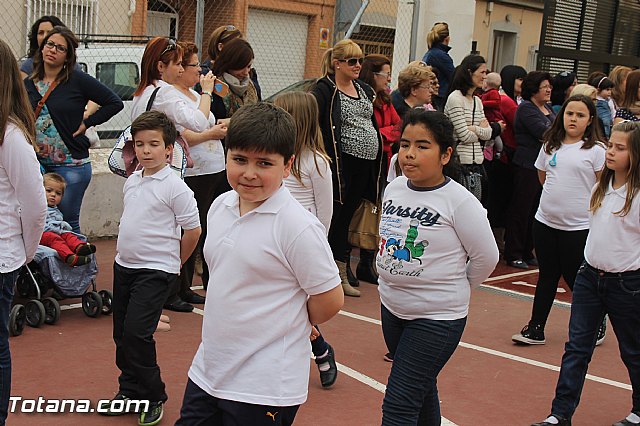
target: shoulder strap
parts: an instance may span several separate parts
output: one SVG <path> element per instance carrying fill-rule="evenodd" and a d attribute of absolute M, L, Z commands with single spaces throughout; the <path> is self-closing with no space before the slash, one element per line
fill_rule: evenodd
<path fill-rule="evenodd" d="M 472 124 L 470 125 L 474 125 L 475 124 L 475 120 L 476 104 L 476 98 L 478 98 L 474 95 L 472 95 L 473 102 L 472 119 Z"/>
<path fill-rule="evenodd" d="M 150 111 L 152 107 L 158 92 L 160 89 L 160 87 L 156 87 L 158 88 L 155 88 L 151 95 L 147 104 L 145 112 L 146 111 Z"/>
<path fill-rule="evenodd" d="M 58 84 L 58 80 L 54 80 L 56 81 L 51 82 L 47 91 L 38 103 L 34 112 L 35 116 L 36 120 L 37 119 L 41 111 L 44 106 L 46 101 L 50 95 L 51 93 Z"/>

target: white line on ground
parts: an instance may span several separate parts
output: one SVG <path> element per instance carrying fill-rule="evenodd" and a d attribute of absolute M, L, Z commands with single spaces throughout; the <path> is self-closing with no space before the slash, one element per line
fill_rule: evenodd
<path fill-rule="evenodd" d="M 526 271 L 513 273 L 502 275 L 491 277 L 484 281 L 485 283 L 502 280 L 504 279 L 522 276 L 530 275 L 538 273 L 540 271 L 537 269 L 531 269 L 533 270 L 528 270 Z"/>

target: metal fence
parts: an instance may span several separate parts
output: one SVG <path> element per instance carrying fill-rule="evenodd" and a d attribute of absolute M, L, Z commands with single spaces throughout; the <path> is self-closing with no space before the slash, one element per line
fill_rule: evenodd
<path fill-rule="evenodd" d="M 44 14 L 57 16 L 78 35 L 82 42 L 78 52 L 79 61 L 85 70 L 115 90 L 126 103 L 131 100 L 132 90 L 138 82 L 140 60 L 146 41 L 153 36 L 168 36 L 178 40 L 193 41 L 199 46 L 202 61 L 208 58 L 207 47 L 210 33 L 219 26 L 232 24 L 240 29 L 255 51 L 254 67 L 257 71 L 264 98 L 305 78 L 319 77 L 322 56 L 326 49 L 349 33 L 352 39 L 359 43 L 365 53 L 382 53 L 393 59 L 394 47 L 412 42 L 409 38 L 398 40 L 396 30 L 398 0 L 363 0 L 342 0 L 311 1 L 307 0 L 165 0 L 27 0 L 20 2 L 13 0 L 0 0 L 4 12 L 0 17 L 0 38 L 9 43 L 18 59 L 25 58 L 28 51 L 28 37 L 33 23 Z M 111 136 L 121 125 L 102 125 L 102 134 Z M 111 122 L 127 122 L 125 110 Z M 407 63 L 407 58 L 403 58 L 400 68 Z"/>

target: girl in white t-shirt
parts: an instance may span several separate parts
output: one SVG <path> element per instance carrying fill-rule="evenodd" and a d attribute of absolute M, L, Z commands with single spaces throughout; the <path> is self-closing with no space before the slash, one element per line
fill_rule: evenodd
<path fill-rule="evenodd" d="M 513 342 L 525 344 L 545 344 L 544 328 L 556 294 L 560 277 L 563 277 L 571 290 L 582 259 L 589 227 L 589 200 L 591 192 L 604 165 L 605 156 L 604 137 L 601 132 L 594 103 L 586 96 L 579 95 L 571 97 L 565 102 L 550 129 L 545 135 L 542 147 L 535 163 L 543 190 L 533 225 L 534 244 L 539 265 L 539 272 L 531 318 L 528 324 L 519 333 L 512 336 Z"/>
<path fill-rule="evenodd" d="M 329 230 L 333 213 L 333 196 L 332 175 L 328 157 L 325 151 L 321 131 L 319 125 L 319 115 L 317 102 L 313 94 L 302 92 L 287 92 L 280 95 L 274 100 L 274 104 L 282 108 L 291 114 L 296 124 L 297 134 L 294 150 L 294 159 L 289 176 L 283 180 L 285 185 L 293 197 L 306 209 L 317 217 L 325 228 L 326 236 Z M 316 324 L 312 341 L 312 349 L 320 374 L 321 383 L 323 387 L 327 388 L 333 385 L 337 377 L 337 368 L 333 349 L 324 339 Z"/>
<path fill-rule="evenodd" d="M 569 425 L 579 401 L 590 361 L 596 344 L 599 326 L 607 313 L 617 338 L 622 360 L 628 370 L 633 394 L 631 414 L 614 425 L 640 425 L 640 336 L 638 332 L 640 328 L 640 199 L 637 195 L 640 190 L 640 122 L 624 122 L 613 126 L 606 154 L 606 166 L 593 190 L 590 200 L 589 232 L 584 253 L 585 260 L 579 270 L 574 284 L 569 329 L 569 340 L 566 344 L 550 417 L 532 426 Z"/>
<path fill-rule="evenodd" d="M 382 328 L 386 344 L 394 359 L 384 398 L 382 425 L 441 424 L 437 384 L 437 376 L 457 347 L 466 324 L 471 288 L 479 286 L 493 271 L 500 257 L 484 208 L 472 194 L 451 178 L 452 160 L 455 145 L 452 123 L 440 112 L 411 109 L 404 118 L 398 158 L 403 174 L 392 181 L 385 190 L 380 227 L 381 242 L 376 261 L 379 276 Z"/>

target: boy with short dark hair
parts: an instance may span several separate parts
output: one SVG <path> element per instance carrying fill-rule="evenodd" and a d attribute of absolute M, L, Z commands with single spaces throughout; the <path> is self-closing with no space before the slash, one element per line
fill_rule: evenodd
<path fill-rule="evenodd" d="M 132 124 L 131 129 L 136 157 L 143 168 L 130 176 L 124 186 L 124 209 L 120 224 L 114 268 L 113 303 L 113 336 L 116 346 L 116 363 L 121 372 L 119 379 L 119 390 L 104 414 L 113 415 L 120 414 L 115 408 L 128 399 L 149 400 L 148 409 L 140 414 L 138 425 L 148 426 L 159 423 L 163 413 L 163 403 L 168 399 L 156 360 L 156 350 L 153 334 L 156 329 L 168 291 L 176 282 L 182 264 L 189 258 L 197 243 L 200 233 L 199 215 L 193 193 L 188 187 L 170 168 L 166 162 L 172 151 L 177 132 L 174 125 L 163 112 L 151 111 L 141 114 Z M 181 238 L 181 228 L 184 232 Z"/>
<path fill-rule="evenodd" d="M 233 190 L 216 198 L 208 213 L 209 230 L 204 247 L 204 256 L 210 271 L 209 292 L 217 296 L 205 299 L 202 340 L 191 366 L 178 425 L 208 424 L 227 425 L 291 425 L 299 406 L 306 400 L 308 388 L 311 325 L 327 321 L 337 313 L 343 304 L 341 281 L 321 222 L 294 199 L 283 184 L 291 169 L 296 132 L 293 118 L 282 109 L 266 102 L 241 107 L 232 117 L 225 142 L 227 149 L 227 177 Z"/>

